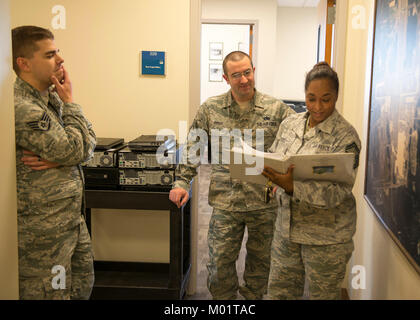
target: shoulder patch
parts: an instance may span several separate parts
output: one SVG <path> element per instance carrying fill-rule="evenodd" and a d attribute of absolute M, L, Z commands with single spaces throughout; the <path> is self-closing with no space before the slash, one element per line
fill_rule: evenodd
<path fill-rule="evenodd" d="M 355 154 L 355 158 L 354 169 L 356 169 L 359 165 L 359 156 L 360 150 L 356 144 L 357 143 L 353 142 L 345 147 L 345 152 L 348 153 L 353 153 Z"/>
<path fill-rule="evenodd" d="M 45 111 L 41 119 L 37 121 L 26 122 L 26 123 L 32 130 L 37 131 L 48 131 L 50 128 L 50 118 L 46 112 Z"/>

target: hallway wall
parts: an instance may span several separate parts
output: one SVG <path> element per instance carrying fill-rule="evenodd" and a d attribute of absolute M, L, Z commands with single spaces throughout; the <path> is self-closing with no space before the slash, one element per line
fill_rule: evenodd
<path fill-rule="evenodd" d="M 363 196 L 366 160 L 368 119 L 373 38 L 374 0 L 349 0 L 347 8 L 341 7 L 347 11 L 347 26 L 345 60 L 345 70 L 343 88 L 343 116 L 354 125 L 362 141 L 362 147 L 358 175 L 353 191 L 356 197 L 358 214 L 357 229 L 354 239 L 355 243 L 355 250 L 349 265 L 348 287 L 350 298 L 355 300 L 362 299 L 420 299 L 420 276 L 402 253 L 368 205 Z M 366 272 L 366 289 L 355 289 L 352 285 L 352 280 L 359 272 L 352 273 L 353 267 L 363 267 Z M 366 15 L 366 28 L 354 28 L 353 21 L 359 12 L 351 9 L 357 6 L 362 6 Z"/>
<path fill-rule="evenodd" d="M 1 179 L 0 188 L 0 290 L 0 300 L 13 299 L 18 299 L 18 275 L 17 252 L 17 226 L 16 203 L 16 185 L 15 152 L 14 118 L 13 95 L 13 72 L 11 67 L 12 63 L 11 52 L 10 13 L 10 0 L 0 0 L 0 7 L 0 107 L 0 145 L 2 152 L 2 164 L 0 167 L 0 175 Z"/>

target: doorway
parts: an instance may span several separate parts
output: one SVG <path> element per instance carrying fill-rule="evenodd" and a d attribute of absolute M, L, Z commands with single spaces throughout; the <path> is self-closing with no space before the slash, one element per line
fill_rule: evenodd
<path fill-rule="evenodd" d="M 245 52 L 250 55 L 253 60 L 255 59 L 254 55 L 255 49 L 254 45 L 255 31 L 256 27 L 254 22 L 233 23 L 233 22 L 226 23 L 204 22 L 201 28 L 201 89 L 201 104 L 210 97 L 218 95 L 227 92 L 230 88 L 224 80 L 222 76 L 223 72 L 222 64 L 224 59 L 230 52 L 239 50 Z"/>
<path fill-rule="evenodd" d="M 228 91 L 230 87 L 223 78 L 223 60 L 230 52 L 239 50 L 249 54 L 255 67 L 256 61 L 256 50 L 255 46 L 256 22 L 216 22 L 203 22 L 201 28 L 201 91 L 200 98 L 201 104 L 210 97 L 219 95 Z M 198 230 L 197 243 L 197 272 L 196 287 L 194 299 L 207 300 L 212 298 L 207 288 L 207 276 L 208 272 L 206 268 L 209 258 L 207 239 L 208 228 L 211 215 L 212 209 L 208 204 L 208 192 L 210 180 L 211 168 L 211 164 L 201 164 L 198 170 L 198 219 L 197 224 Z M 244 283 L 242 278 L 245 264 L 246 249 L 243 242 L 239 255 L 237 263 L 237 268 L 240 285 Z M 244 238 L 245 243 L 248 236 L 246 232 Z"/>

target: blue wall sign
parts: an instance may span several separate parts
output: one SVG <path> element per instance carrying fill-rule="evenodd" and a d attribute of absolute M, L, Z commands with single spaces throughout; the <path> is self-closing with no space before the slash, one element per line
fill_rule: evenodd
<path fill-rule="evenodd" d="M 142 74 L 145 75 L 165 75 L 165 52 L 155 51 L 142 51 Z"/>

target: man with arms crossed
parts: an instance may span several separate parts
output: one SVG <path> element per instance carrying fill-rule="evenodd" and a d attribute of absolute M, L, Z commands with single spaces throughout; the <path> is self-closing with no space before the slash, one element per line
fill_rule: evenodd
<path fill-rule="evenodd" d="M 12 29 L 13 67 L 17 75 L 14 89 L 17 169 L 18 217 L 19 267 L 19 294 L 21 299 L 89 299 L 94 282 L 93 259 L 90 237 L 82 215 L 83 179 L 80 163 L 87 160 L 92 156 L 96 143 L 96 136 L 89 121 L 85 118 L 79 105 L 73 103 L 71 82 L 54 42 L 54 36 L 49 30 L 33 26 L 23 26 Z"/>

